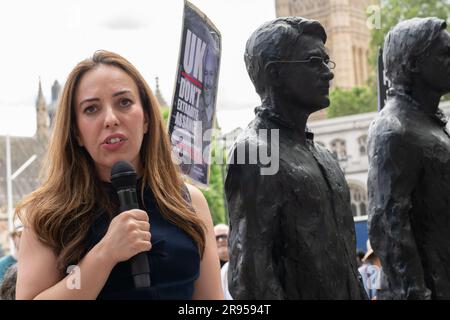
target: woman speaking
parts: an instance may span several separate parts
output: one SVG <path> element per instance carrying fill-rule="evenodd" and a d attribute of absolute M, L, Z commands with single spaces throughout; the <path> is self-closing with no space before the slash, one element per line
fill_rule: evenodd
<path fill-rule="evenodd" d="M 19 256 L 16 299 L 223 299 L 220 282 L 220 270 L 212 222 L 207 202 L 199 190 L 183 182 L 178 168 L 172 161 L 169 140 L 161 118 L 157 101 L 143 78 L 132 64 L 119 55 L 105 51 L 96 51 L 92 58 L 80 62 L 69 75 L 60 98 L 54 127 L 44 167 L 43 184 L 17 206 L 16 213 L 24 224 Z M 121 212 L 118 197 L 110 181 L 112 166 L 119 161 L 127 161 L 133 165 L 137 174 L 137 195 L 140 208 Z M 147 253 L 152 286 L 144 288 L 135 288 L 129 259 L 141 252 Z"/>

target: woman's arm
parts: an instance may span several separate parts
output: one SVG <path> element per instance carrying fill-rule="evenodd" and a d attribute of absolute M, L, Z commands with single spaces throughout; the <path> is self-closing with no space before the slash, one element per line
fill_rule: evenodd
<path fill-rule="evenodd" d="M 200 275 L 195 283 L 194 290 L 193 299 L 198 300 L 203 300 L 224 299 L 223 292 L 221 287 L 220 266 L 216 243 L 213 228 L 213 224 L 208 205 L 204 196 L 198 189 L 190 185 L 187 185 L 192 199 L 192 205 L 203 221 L 206 227 L 206 233 L 205 235 L 206 241 L 204 254 L 200 264 Z"/>
<path fill-rule="evenodd" d="M 148 215 L 142 210 L 130 210 L 120 214 L 113 219 L 106 234 L 99 243 L 88 252 L 76 267 L 75 271 L 61 279 L 57 266 L 57 258 L 52 249 L 46 246 L 40 241 L 32 228 L 25 226 L 21 239 L 18 260 L 18 269 L 16 289 L 16 299 L 74 299 L 81 300 L 96 299 L 107 280 L 112 269 L 118 262 L 126 260 L 140 252 L 150 250 L 151 246 L 150 241 L 151 236 L 149 232 Z"/>
<path fill-rule="evenodd" d="M 94 247 L 82 260 L 73 276 L 68 275 L 61 280 L 59 273 L 56 267 L 57 258 L 51 249 L 45 246 L 38 240 L 32 228 L 26 227 L 22 234 L 18 260 L 18 271 L 16 289 L 16 299 L 95 299 L 105 283 L 113 266 L 106 256 L 103 255 L 100 247 Z M 79 289 L 76 288 L 70 289 L 76 285 L 78 280 L 73 278 L 79 276 Z"/>

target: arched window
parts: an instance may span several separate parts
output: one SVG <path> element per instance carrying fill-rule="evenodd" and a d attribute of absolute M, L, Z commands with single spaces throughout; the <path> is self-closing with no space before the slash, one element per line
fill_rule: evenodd
<path fill-rule="evenodd" d="M 351 207 L 353 216 L 362 216 L 367 215 L 367 193 L 365 187 L 361 185 L 353 183 L 349 183 L 350 194 L 351 198 Z"/>
<path fill-rule="evenodd" d="M 336 139 L 331 142 L 331 150 L 332 152 L 335 156 L 337 160 L 343 160 L 347 158 L 346 146 L 346 142 L 344 140 L 340 139 Z"/>
<path fill-rule="evenodd" d="M 361 156 L 363 156 L 367 155 L 367 135 L 360 136 L 357 140 L 359 147 L 359 152 Z"/>
<path fill-rule="evenodd" d="M 366 206 L 367 205 L 363 202 L 361 202 L 360 205 L 360 215 L 362 216 L 367 215 Z"/>

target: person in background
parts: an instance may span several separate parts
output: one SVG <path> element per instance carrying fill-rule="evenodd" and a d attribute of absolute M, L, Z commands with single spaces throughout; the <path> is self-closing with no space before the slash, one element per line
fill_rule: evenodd
<path fill-rule="evenodd" d="M 217 224 L 214 228 L 215 238 L 216 236 L 216 241 L 221 267 L 229 260 L 228 247 L 228 238 L 229 228 L 227 225 L 223 224 Z"/>
<path fill-rule="evenodd" d="M 23 228 L 22 224 L 18 226 L 16 226 L 13 232 L 11 232 L 9 236 L 12 238 L 14 246 L 14 250 L 13 251 L 12 249 L 10 254 L 0 258 L 0 283 L 1 283 L 3 279 L 8 268 L 17 262 L 17 257 L 20 245 L 20 240 Z"/>
<path fill-rule="evenodd" d="M 369 240 L 368 239 L 366 244 L 367 248 L 367 252 L 361 260 L 363 264 L 358 269 L 358 270 L 362 277 L 363 284 L 369 299 L 373 300 L 377 300 L 377 294 L 380 289 L 381 263 L 379 257 L 375 253 L 372 248 Z"/>
<path fill-rule="evenodd" d="M 228 270 L 229 264 L 228 243 L 228 239 L 229 227 L 224 224 L 217 224 L 214 228 L 216 238 L 216 242 L 221 266 L 221 276 L 223 293 L 226 300 L 232 300 L 232 297 L 228 289 Z"/>
<path fill-rule="evenodd" d="M 362 259 L 364 258 L 365 254 L 365 252 L 361 250 L 357 250 L 356 257 L 357 255 L 357 261 L 358 267 L 361 267 L 363 264 Z"/>
<path fill-rule="evenodd" d="M 15 294 L 17 275 L 17 263 L 15 263 L 9 267 L 6 271 L 4 275 L 3 280 L 0 285 L 0 300 L 15 300 Z"/>

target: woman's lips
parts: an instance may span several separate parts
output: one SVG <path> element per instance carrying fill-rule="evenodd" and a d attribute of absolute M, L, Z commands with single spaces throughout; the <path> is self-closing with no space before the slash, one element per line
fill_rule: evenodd
<path fill-rule="evenodd" d="M 102 148 L 103 148 L 109 151 L 113 151 L 117 150 L 123 146 L 126 142 L 126 140 L 120 140 L 120 141 L 113 143 L 109 143 L 111 144 L 106 143 L 102 144 Z"/>

